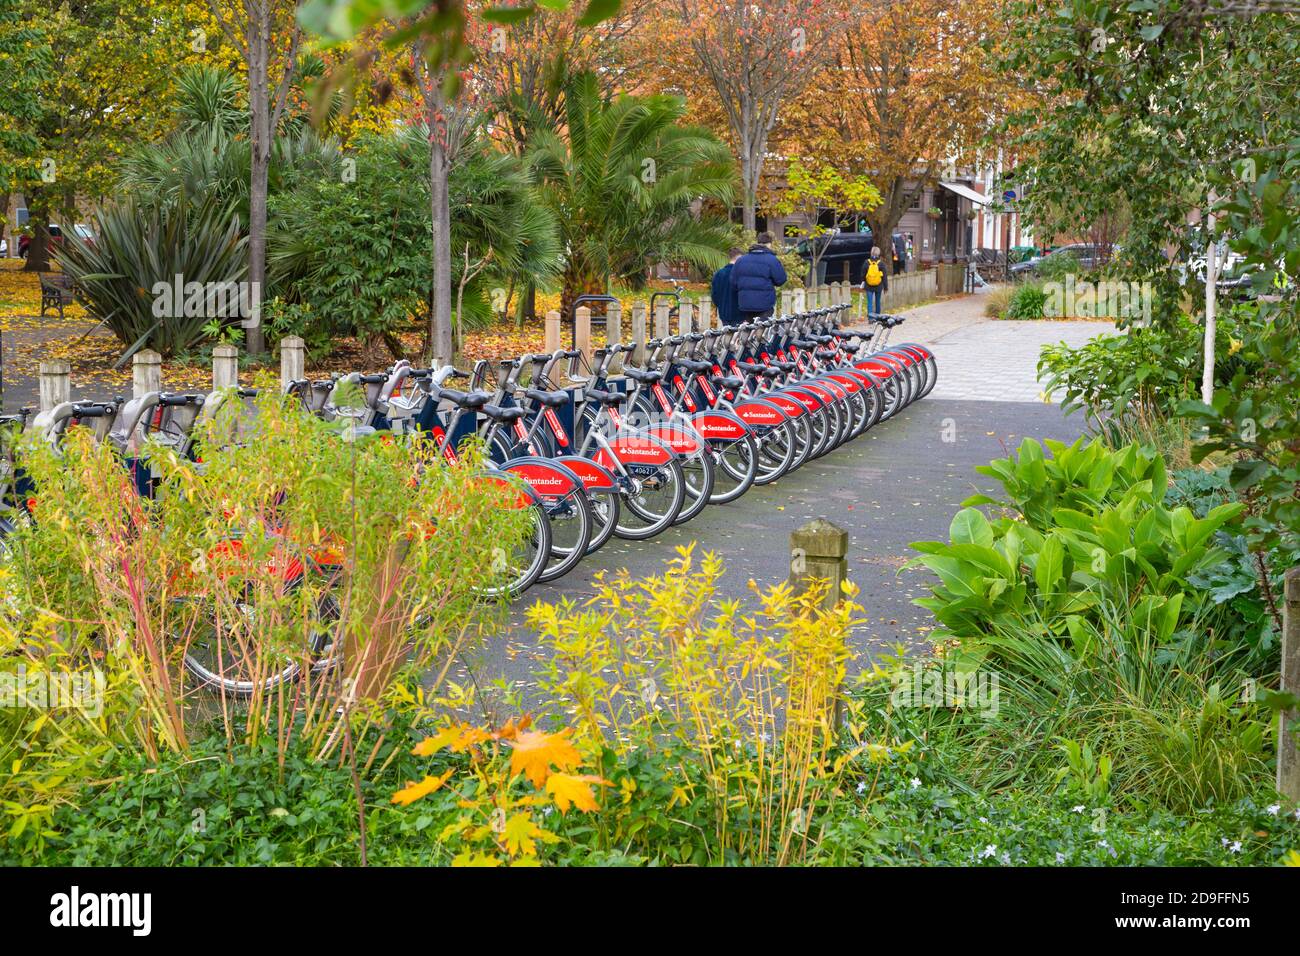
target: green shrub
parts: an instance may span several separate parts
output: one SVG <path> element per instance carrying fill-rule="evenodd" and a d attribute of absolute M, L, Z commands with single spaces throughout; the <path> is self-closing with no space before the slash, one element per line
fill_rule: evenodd
<path fill-rule="evenodd" d="M 1044 318 L 1044 311 L 1047 301 L 1047 294 L 1041 283 L 1029 283 L 1015 286 L 1004 314 L 1004 319 L 1033 320 Z"/>

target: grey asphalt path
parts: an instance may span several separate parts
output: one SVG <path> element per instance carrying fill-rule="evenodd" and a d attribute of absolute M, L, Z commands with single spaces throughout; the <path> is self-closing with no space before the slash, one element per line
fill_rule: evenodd
<path fill-rule="evenodd" d="M 926 570 L 899 570 L 913 554 L 907 545 L 916 540 L 946 539 L 949 522 L 963 500 L 974 493 L 997 491 L 992 480 L 975 473 L 974 468 L 1014 449 L 1025 436 L 1073 441 L 1082 431 L 1079 417 L 1066 418 L 1057 405 L 1035 402 L 944 400 L 926 397 L 848 445 L 842 446 L 772 485 L 755 489 L 733 504 L 707 508 L 698 518 L 644 543 L 613 540 L 564 579 L 532 589 L 511 610 L 508 627 L 465 655 L 453 679 L 467 680 L 469 667 L 478 686 L 508 687 L 530 701 L 538 663 L 546 658 L 546 649 L 523 621 L 524 611 L 536 601 L 556 601 L 567 596 L 580 603 L 593 594 L 594 573 L 627 568 L 635 577 L 659 573 L 678 547 L 697 541 L 697 550 L 716 550 L 723 555 L 727 571 L 722 584 L 726 596 L 748 597 L 747 580 L 768 585 L 786 579 L 789 566 L 789 533 L 814 517 L 824 517 L 849 531 L 849 577 L 859 585 L 867 622 L 852 636 L 861 667 L 872 654 L 899 644 L 923 653 L 934 621 L 911 601 L 926 594 Z"/>

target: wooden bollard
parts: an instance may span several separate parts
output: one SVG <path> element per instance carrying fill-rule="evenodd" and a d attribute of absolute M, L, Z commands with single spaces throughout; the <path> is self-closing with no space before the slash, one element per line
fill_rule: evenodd
<path fill-rule="evenodd" d="M 645 344 L 647 340 L 647 314 L 648 308 L 645 302 L 635 302 L 632 307 L 631 314 L 631 343 L 635 346 L 631 355 L 631 364 L 638 366 L 643 365 L 645 360 Z"/>
<path fill-rule="evenodd" d="M 821 602 L 822 607 L 833 608 L 843 597 L 842 586 L 847 580 L 847 562 L 848 536 L 846 531 L 823 518 L 816 518 L 790 534 L 791 547 L 790 583 L 797 593 L 806 590 L 810 581 L 817 579 L 827 580 L 829 587 Z"/>
<path fill-rule="evenodd" d="M 239 370 L 239 351 L 237 346 L 226 344 L 216 346 L 213 350 L 212 375 L 213 391 L 219 391 L 223 389 L 238 386 Z"/>
<path fill-rule="evenodd" d="M 713 323 L 712 304 L 710 299 L 706 297 L 701 297 L 698 301 L 697 305 L 698 315 L 697 319 L 698 325 L 700 331 L 707 331 L 713 328 Z"/>
<path fill-rule="evenodd" d="M 621 302 L 611 302 L 607 304 L 606 315 L 606 340 L 608 345 L 620 344 L 624 342 L 623 335 Z M 623 363 L 623 357 L 621 353 L 612 357 L 607 369 L 612 374 L 617 374 L 622 371 Z"/>
<path fill-rule="evenodd" d="M 65 360 L 50 360 L 41 362 L 39 366 L 39 411 L 44 412 L 49 411 L 59 405 L 70 401 L 70 363 Z"/>
<path fill-rule="evenodd" d="M 305 342 L 300 336 L 290 336 L 282 339 L 280 344 L 281 366 L 281 389 L 287 388 L 291 382 L 302 380 L 305 376 Z"/>
<path fill-rule="evenodd" d="M 1284 587 L 1283 632 L 1281 652 L 1280 689 L 1281 693 L 1300 696 L 1300 568 L 1292 568 L 1286 573 Z M 1279 715 L 1277 775 L 1277 790 L 1295 803 L 1300 803 L 1300 747 L 1289 728 L 1300 722 L 1300 709 L 1282 710 Z"/>
<path fill-rule="evenodd" d="M 691 334 L 694 330 L 694 318 L 693 305 L 688 301 L 683 300 L 679 307 L 679 334 L 684 335 Z"/>
<path fill-rule="evenodd" d="M 582 352 L 589 364 L 591 355 L 591 309 L 584 306 L 575 310 L 575 335 L 574 348 Z"/>
<path fill-rule="evenodd" d="M 162 380 L 161 371 L 162 357 L 158 352 L 151 350 L 142 350 L 133 356 L 133 397 L 138 398 L 153 392 L 160 392 L 162 388 Z"/>
<path fill-rule="evenodd" d="M 654 337 L 660 339 L 666 338 L 671 335 L 670 318 L 670 307 L 666 305 L 661 305 L 656 307 L 654 321 Z"/>
<path fill-rule="evenodd" d="M 794 295 L 792 290 L 787 289 L 781 291 L 780 300 L 780 311 L 782 315 L 791 315 L 794 303 Z"/>
<path fill-rule="evenodd" d="M 553 310 L 548 312 L 545 317 L 544 348 L 545 353 L 553 353 L 563 347 L 561 341 L 561 316 L 559 312 Z"/>

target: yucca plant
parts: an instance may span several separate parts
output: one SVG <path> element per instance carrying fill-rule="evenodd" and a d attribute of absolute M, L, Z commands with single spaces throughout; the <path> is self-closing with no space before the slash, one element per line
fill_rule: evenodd
<path fill-rule="evenodd" d="M 61 268 L 77 283 L 78 295 L 90 314 L 111 330 L 125 347 L 119 365 L 143 348 L 149 347 L 168 357 L 198 344 L 213 317 L 203 308 L 197 315 L 173 314 L 180 311 L 161 304 L 156 286 L 164 283 L 170 291 L 179 276 L 182 283 L 237 283 L 244 280 L 247 268 L 246 239 L 240 235 L 239 221 L 223 203 L 209 197 L 197 205 L 182 201 L 162 208 L 142 209 L 131 199 L 97 213 L 93 245 L 69 236 L 56 255 Z"/>

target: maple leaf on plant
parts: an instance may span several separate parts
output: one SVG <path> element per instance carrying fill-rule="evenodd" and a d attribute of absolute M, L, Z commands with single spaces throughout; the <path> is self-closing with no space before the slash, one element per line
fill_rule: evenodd
<path fill-rule="evenodd" d="M 391 799 L 391 803 L 407 806 L 441 788 L 451 776 L 453 771 L 449 770 L 438 777 L 427 776 L 419 783 L 410 782 L 404 789 L 394 794 Z"/>
<path fill-rule="evenodd" d="M 507 852 L 514 857 L 521 853 L 530 856 L 536 855 L 536 840 L 548 843 L 555 843 L 560 838 L 538 826 L 528 813 L 516 813 L 507 820 L 502 834 Z"/>
<path fill-rule="evenodd" d="M 599 808 L 591 785 L 610 786 L 610 782 L 596 775 L 574 775 L 563 773 L 554 773 L 546 780 L 546 790 L 552 797 L 557 807 L 565 814 L 571 805 L 584 812 L 594 812 Z"/>
<path fill-rule="evenodd" d="M 568 729 L 557 734 L 551 734 L 541 731 L 526 731 L 518 733 L 514 738 L 511 759 L 511 774 L 525 773 L 534 786 L 540 788 L 546 781 L 552 765 L 562 770 L 577 768 L 581 762 L 580 754 L 568 740 Z"/>
<path fill-rule="evenodd" d="M 428 756 L 445 747 L 456 753 L 464 752 L 472 746 L 489 739 L 490 734 L 480 729 L 463 724 L 458 726 L 452 725 L 443 728 L 437 733 L 418 742 L 411 752 L 416 756 Z"/>

